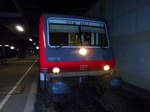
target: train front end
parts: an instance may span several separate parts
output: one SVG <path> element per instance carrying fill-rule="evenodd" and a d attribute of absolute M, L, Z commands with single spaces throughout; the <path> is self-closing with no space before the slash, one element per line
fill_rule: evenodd
<path fill-rule="evenodd" d="M 112 53 L 112 49 L 109 42 L 109 38 L 106 24 L 102 21 L 93 20 L 89 19 L 73 17 L 58 16 L 44 15 L 45 16 L 41 16 L 40 20 L 39 31 L 40 57 L 40 82 L 46 84 L 43 82 L 47 82 L 50 79 L 54 77 L 66 77 L 97 76 L 104 74 L 112 73 L 114 66 L 115 61 L 114 60 Z"/>

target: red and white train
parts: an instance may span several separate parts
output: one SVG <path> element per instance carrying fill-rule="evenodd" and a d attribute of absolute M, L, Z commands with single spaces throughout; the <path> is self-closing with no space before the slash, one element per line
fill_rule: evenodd
<path fill-rule="evenodd" d="M 115 63 L 114 57 L 113 57 L 112 53 L 112 49 L 110 44 L 108 32 L 106 23 L 102 20 L 86 18 L 70 16 L 45 14 L 44 14 L 40 17 L 39 32 L 39 41 L 40 49 L 39 47 L 40 63 L 40 85 L 46 87 L 46 83 L 50 78 L 57 77 L 68 77 L 95 76 L 99 76 L 103 74 L 110 73 L 112 73 Z"/>

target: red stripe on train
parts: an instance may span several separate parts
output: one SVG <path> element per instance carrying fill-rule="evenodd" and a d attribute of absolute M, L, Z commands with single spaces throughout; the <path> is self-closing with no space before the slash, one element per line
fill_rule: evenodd
<path fill-rule="evenodd" d="M 50 70 L 54 67 L 60 67 L 62 73 L 63 72 L 78 72 L 83 71 L 82 69 L 81 71 L 80 67 L 83 65 L 84 67 L 85 65 L 89 67 L 86 67 L 89 69 L 85 70 L 84 71 L 88 71 L 101 70 L 104 65 L 109 65 L 111 68 L 112 69 L 114 68 L 115 62 L 114 60 L 97 60 L 95 61 L 61 61 L 57 62 L 59 61 L 53 62 L 45 62 L 45 64 L 41 64 L 43 65 L 39 68 L 43 69 L 41 68 L 48 68 L 50 73 L 52 71 Z"/>

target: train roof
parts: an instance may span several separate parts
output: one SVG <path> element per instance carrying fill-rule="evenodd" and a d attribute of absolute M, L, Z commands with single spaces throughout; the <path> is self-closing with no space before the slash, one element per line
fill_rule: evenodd
<path fill-rule="evenodd" d="M 83 16 L 78 16 L 70 15 L 56 14 L 49 14 L 45 13 L 40 16 L 44 16 L 45 19 L 46 17 L 46 19 L 50 17 L 56 17 L 60 18 L 58 17 L 62 18 L 66 18 L 79 19 L 84 19 L 82 20 L 86 19 L 84 20 L 97 21 L 105 22 L 107 21 L 103 18 L 98 18 L 94 17 L 94 18 Z"/>

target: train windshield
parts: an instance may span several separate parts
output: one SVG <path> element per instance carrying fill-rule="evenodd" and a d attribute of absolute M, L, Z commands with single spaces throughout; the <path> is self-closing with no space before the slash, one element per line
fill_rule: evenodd
<path fill-rule="evenodd" d="M 106 34 L 105 27 L 97 27 L 89 26 L 85 26 L 79 25 L 81 26 L 75 25 L 70 25 L 54 24 L 50 24 L 49 27 L 49 42 L 51 46 L 83 46 L 81 45 L 86 46 L 108 46 L 108 41 L 106 37 Z"/>

